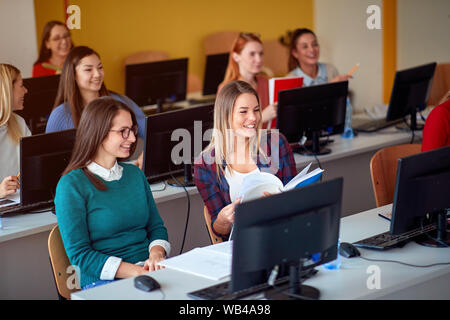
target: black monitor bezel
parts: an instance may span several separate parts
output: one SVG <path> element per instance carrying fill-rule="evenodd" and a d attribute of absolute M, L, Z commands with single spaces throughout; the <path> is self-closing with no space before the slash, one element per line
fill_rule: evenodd
<path fill-rule="evenodd" d="M 203 83 L 202 95 L 212 95 L 217 93 L 218 86 L 223 82 L 226 71 L 228 64 L 229 56 L 229 52 L 225 53 L 213 54 L 206 56 L 206 60 L 204 76 Z M 217 73 L 220 66 L 220 72 L 223 68 L 223 73 Z"/>
<path fill-rule="evenodd" d="M 170 156 L 171 151 L 170 140 L 167 144 L 159 143 L 158 139 L 154 138 L 155 134 L 160 134 L 162 130 L 165 132 L 180 129 L 186 129 L 190 128 L 194 121 L 202 121 L 202 138 L 206 130 L 213 128 L 214 104 L 206 104 L 204 105 L 194 106 L 183 109 L 165 112 L 148 116 L 146 118 L 143 165 L 143 170 L 150 184 L 166 180 L 183 173 L 182 165 L 176 165 L 169 162 L 164 170 L 152 170 L 156 164 L 152 159 L 154 155 L 151 150 L 157 150 L 160 152 L 165 149 L 163 153 Z M 192 136 L 191 147 L 194 142 L 194 136 Z M 191 153 L 192 159 L 196 155 Z M 156 159 L 161 159 L 157 154 Z M 176 144 L 181 142 L 173 142 Z"/>
<path fill-rule="evenodd" d="M 169 103 L 186 100 L 187 88 L 188 62 L 188 58 L 165 60 L 143 63 L 125 65 L 125 94 L 136 103 L 139 107 L 150 105 Z M 135 92 L 137 86 L 132 80 L 133 77 L 149 77 L 154 76 L 161 77 L 161 75 L 174 74 L 172 73 L 177 73 L 181 74 L 178 80 L 181 87 L 179 92 L 174 92 L 172 98 L 157 96 L 161 92 L 156 93 L 156 97 L 151 98 L 147 96 L 142 99 L 142 95 Z"/>
<path fill-rule="evenodd" d="M 66 130 L 43 134 L 39 134 L 21 138 L 20 143 L 20 194 L 21 204 L 24 205 L 53 200 L 57 184 L 62 173 L 67 166 L 69 162 L 75 141 L 76 135 L 76 129 Z M 42 179 L 47 179 L 50 175 L 50 186 L 36 185 L 36 181 L 41 181 L 35 177 L 38 173 Z M 39 168 L 35 168 L 38 162 L 45 163 Z M 51 165 L 48 162 L 51 158 L 53 161 Z M 29 163 L 34 158 L 33 164 Z"/>
<path fill-rule="evenodd" d="M 337 255 L 337 247 L 339 235 L 342 199 L 343 178 L 337 178 L 332 180 L 304 187 L 268 197 L 239 204 L 236 208 L 234 227 L 231 285 L 231 292 L 248 288 L 266 282 L 268 274 L 276 264 L 284 265 L 293 262 L 271 257 L 270 252 L 278 255 L 293 256 L 297 259 L 311 259 L 312 254 L 320 252 L 322 257 L 315 263 L 310 264 L 305 268 L 311 268 L 335 259 Z M 289 233 L 289 228 L 298 225 L 305 228 L 305 233 L 316 227 L 315 222 L 323 228 L 326 219 L 322 215 L 331 215 L 328 226 L 331 230 L 323 237 L 314 242 L 314 234 L 304 242 L 305 246 L 301 249 L 293 247 L 293 243 L 300 243 L 301 238 L 305 236 L 299 229 Z M 277 220 L 284 224 L 278 234 L 263 239 L 253 236 L 257 233 L 248 233 L 249 229 L 261 226 L 268 229 L 266 234 L 272 233 L 276 227 L 274 223 Z M 249 267 L 254 268 L 255 262 L 260 270 L 245 272 Z M 262 267 L 257 261 L 261 259 L 265 260 Z M 316 251 L 312 251 L 315 246 L 319 247 Z M 287 239 L 283 243 L 283 235 Z M 288 223 L 289 218 L 293 220 Z"/>

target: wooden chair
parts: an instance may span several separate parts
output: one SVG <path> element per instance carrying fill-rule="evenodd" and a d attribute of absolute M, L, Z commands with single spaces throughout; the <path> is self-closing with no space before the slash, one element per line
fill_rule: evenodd
<path fill-rule="evenodd" d="M 273 40 L 268 40 L 263 42 L 264 52 L 264 66 L 268 68 L 272 71 L 274 76 L 278 77 L 279 76 L 284 76 L 289 72 L 287 64 L 289 56 L 289 49 L 285 46 L 280 43 L 278 39 Z"/>
<path fill-rule="evenodd" d="M 217 236 L 213 231 L 211 225 L 211 216 L 206 206 L 204 206 L 204 215 L 206 226 L 208 230 L 210 237 L 210 239 L 212 244 L 215 244 L 223 242 L 223 240 L 222 238 Z"/>
<path fill-rule="evenodd" d="M 49 235 L 48 242 L 48 247 L 50 262 L 52 269 L 59 298 L 62 300 L 70 299 L 71 293 L 75 292 L 81 289 L 70 289 L 68 286 L 68 278 L 75 274 L 68 273 L 68 267 L 71 265 L 65 251 L 59 230 L 58 224 L 51 231 Z M 74 285 L 79 288 L 79 279 L 77 278 Z"/>
<path fill-rule="evenodd" d="M 392 203 L 393 201 L 395 187 L 397 166 L 398 162 L 397 160 L 400 158 L 419 153 L 421 152 L 421 144 L 403 144 L 384 148 L 375 153 L 370 162 L 370 169 L 373 188 L 377 207 Z"/>
<path fill-rule="evenodd" d="M 436 106 L 443 97 L 450 89 L 450 63 L 440 63 L 437 64 L 433 79 L 431 88 L 429 98 L 427 105 Z"/>
<path fill-rule="evenodd" d="M 239 32 L 235 31 L 221 31 L 223 32 L 218 32 L 210 34 L 205 37 L 203 42 L 204 46 L 205 54 L 208 55 L 222 53 L 230 52 L 233 43 L 239 34 Z"/>

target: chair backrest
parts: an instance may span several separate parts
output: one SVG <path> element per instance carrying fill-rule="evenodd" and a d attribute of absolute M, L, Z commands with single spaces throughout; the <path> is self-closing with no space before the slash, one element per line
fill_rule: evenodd
<path fill-rule="evenodd" d="M 450 89 L 450 63 L 441 63 L 437 64 L 433 79 L 428 102 L 428 105 L 436 106 L 442 98 Z"/>
<path fill-rule="evenodd" d="M 215 244 L 223 242 L 223 240 L 222 238 L 217 236 L 213 231 L 211 225 L 211 216 L 206 206 L 204 206 L 204 215 L 206 226 L 208 230 L 210 237 L 210 239 L 212 244 Z"/>
<path fill-rule="evenodd" d="M 135 64 L 149 62 L 166 60 L 170 59 L 168 53 L 163 51 L 151 50 L 147 50 L 149 51 L 142 51 L 134 53 L 128 56 L 124 59 L 124 65 Z"/>
<path fill-rule="evenodd" d="M 282 45 L 278 39 L 273 40 L 268 40 L 263 42 L 264 54 L 264 66 L 268 68 L 272 71 L 274 76 L 278 77 L 280 76 L 284 76 L 289 72 L 287 64 L 289 57 L 289 50 L 287 46 Z"/>
<path fill-rule="evenodd" d="M 239 34 L 239 32 L 235 31 L 221 31 L 223 32 L 218 32 L 207 35 L 204 39 L 204 46 L 205 54 L 208 55 L 222 53 L 230 52 L 233 43 Z"/>
<path fill-rule="evenodd" d="M 421 144 L 403 144 L 384 148 L 375 153 L 370 162 L 370 168 L 373 188 L 377 207 L 383 206 L 393 202 L 394 192 L 395 188 L 398 159 L 404 157 L 411 155 L 416 154 L 421 152 Z"/>
<path fill-rule="evenodd" d="M 69 273 L 67 268 L 71 265 L 65 251 L 59 229 L 57 224 L 51 231 L 48 238 L 48 248 L 50 260 L 51 265 L 57 289 L 58 293 L 62 298 L 70 299 L 71 292 L 72 293 L 80 290 L 79 284 L 79 280 L 74 273 Z M 73 277 L 74 282 L 68 279 L 69 277 Z M 71 284 L 70 287 L 74 287 L 73 289 L 69 288 L 69 283 Z"/>

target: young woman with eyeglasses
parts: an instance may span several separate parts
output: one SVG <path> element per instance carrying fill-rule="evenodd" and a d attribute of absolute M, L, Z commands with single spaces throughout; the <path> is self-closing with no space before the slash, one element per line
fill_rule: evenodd
<path fill-rule="evenodd" d="M 107 283 L 116 279 L 132 277 L 162 268 L 157 263 L 165 258 L 170 253 L 170 246 L 166 229 L 156 207 L 149 185 L 143 172 L 133 165 L 122 162 L 132 155 L 136 143 L 137 123 L 133 112 L 123 103 L 111 97 L 101 97 L 90 102 L 83 112 L 78 126 L 74 148 L 71 159 L 57 186 L 55 200 L 55 209 L 59 227 L 66 252 L 72 265 L 79 267 L 81 287 L 84 289 Z"/>
<path fill-rule="evenodd" d="M 65 60 L 73 46 L 73 44 L 69 30 L 65 24 L 59 21 L 49 21 L 44 27 L 42 35 L 39 56 L 35 63 L 34 63 L 32 75 L 33 77 L 46 76 L 60 74 Z"/>
<path fill-rule="evenodd" d="M 271 123 L 271 128 L 276 128 L 276 122 L 271 120 L 276 119 L 277 109 L 276 111 L 277 104 L 269 104 L 268 78 L 262 73 L 264 59 L 263 46 L 261 41 L 259 35 L 252 33 L 240 33 L 233 43 L 229 57 L 229 61 L 224 80 L 218 87 L 218 91 L 228 83 L 235 80 L 239 80 L 247 82 L 257 91 L 262 109 L 262 127 L 265 128 Z"/>

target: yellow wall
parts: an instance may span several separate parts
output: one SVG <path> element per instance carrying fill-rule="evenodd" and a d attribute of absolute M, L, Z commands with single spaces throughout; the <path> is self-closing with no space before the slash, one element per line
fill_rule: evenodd
<path fill-rule="evenodd" d="M 272 1 L 250 0 L 121 0 L 68 0 L 69 5 L 76 4 L 81 8 L 81 30 L 72 30 L 74 45 L 88 45 L 100 54 L 105 70 L 105 83 L 109 89 L 124 93 L 124 70 L 122 64 L 124 58 L 134 52 L 144 50 L 163 50 L 169 53 L 171 58 L 189 57 L 189 73 L 193 73 L 203 78 L 205 59 L 203 39 L 206 35 L 214 32 L 228 30 L 260 33 L 263 41 L 278 38 L 289 30 L 299 27 L 313 28 L 313 0 L 284 0 Z M 57 20 L 64 21 L 64 0 L 34 0 L 35 4 L 37 37 L 39 41 L 43 27 L 48 20 Z"/>

